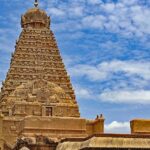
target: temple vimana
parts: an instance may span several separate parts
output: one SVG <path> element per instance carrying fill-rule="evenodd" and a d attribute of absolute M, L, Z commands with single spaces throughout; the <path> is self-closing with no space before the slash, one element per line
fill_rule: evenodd
<path fill-rule="evenodd" d="M 35 7 L 27 11 L 21 18 L 21 23 L 22 31 L 17 42 L 16 40 L 15 50 L 11 58 L 10 67 L 7 73 L 5 81 L 3 81 L 0 96 L 0 150 L 119 150 L 150 150 L 150 120 L 139 119 L 135 119 L 130 122 L 131 126 L 131 134 L 108 134 L 104 132 L 104 119 L 103 115 L 97 115 L 94 120 L 89 120 L 80 117 L 79 107 L 77 103 L 75 94 L 69 77 L 66 70 L 59 51 L 55 37 L 50 28 L 51 19 L 43 10 L 39 9 L 37 0 L 35 0 Z"/>

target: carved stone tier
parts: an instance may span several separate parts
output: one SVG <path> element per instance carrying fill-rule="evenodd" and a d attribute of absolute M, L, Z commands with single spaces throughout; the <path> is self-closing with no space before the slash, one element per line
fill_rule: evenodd
<path fill-rule="evenodd" d="M 10 64 L 10 68 L 7 74 L 6 79 L 3 84 L 2 89 L 1 98 L 1 102 L 8 103 L 8 101 L 17 102 L 17 98 L 14 94 L 13 99 L 10 98 L 18 88 L 24 84 L 30 83 L 36 80 L 40 81 L 44 81 L 52 83 L 58 86 L 63 90 L 64 90 L 68 98 L 64 100 L 68 100 L 76 106 L 73 108 L 68 105 L 74 112 L 74 114 L 68 113 L 70 115 L 64 114 L 64 116 L 68 116 L 79 117 L 79 112 L 73 88 L 70 81 L 70 77 L 68 76 L 57 45 L 53 32 L 49 29 L 50 19 L 44 11 L 37 9 L 39 8 L 35 8 L 27 11 L 22 17 L 22 22 L 21 22 L 23 29 L 20 35 L 18 40 L 16 42 L 15 51 L 12 55 L 11 63 Z M 1 108 L 5 109 L 4 115 L 9 115 L 8 109 L 2 104 L 0 104 Z M 64 108 L 60 111 L 64 112 L 69 108 Z M 16 104 L 18 108 L 23 106 Z M 41 111 L 36 113 L 41 115 Z M 23 99 L 22 95 L 20 95 L 20 98 Z M 29 105 L 28 103 L 23 105 Z M 16 115 L 14 112 L 12 115 Z M 21 89 L 24 91 L 26 89 Z M 63 114 L 60 115 L 63 116 Z"/>
<path fill-rule="evenodd" d="M 15 116 L 26 116 L 30 115 L 41 116 L 52 116 L 73 117 L 78 117 L 80 116 L 79 112 L 78 107 L 75 101 L 72 100 L 73 97 L 68 94 L 65 90 L 56 84 L 49 82 L 45 80 L 34 80 L 26 83 L 22 83 L 20 86 L 16 87 L 14 91 L 9 95 L 5 97 L 4 95 L 5 100 L 1 104 L 1 109 L 4 115 Z"/>

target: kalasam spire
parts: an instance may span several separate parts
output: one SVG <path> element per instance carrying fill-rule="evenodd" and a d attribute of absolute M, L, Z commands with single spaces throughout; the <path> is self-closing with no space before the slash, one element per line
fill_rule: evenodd
<path fill-rule="evenodd" d="M 37 7 L 38 7 L 38 0 L 35 0 L 34 6 Z"/>

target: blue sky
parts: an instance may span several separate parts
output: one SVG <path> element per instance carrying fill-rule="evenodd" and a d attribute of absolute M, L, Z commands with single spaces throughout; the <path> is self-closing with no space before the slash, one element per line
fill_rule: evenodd
<path fill-rule="evenodd" d="M 103 113 L 106 119 L 105 124 L 106 132 L 129 132 L 129 120 L 136 118 L 150 118 L 150 83 L 150 42 L 150 1 L 148 0 L 66 0 L 40 0 L 40 8 L 45 10 L 51 17 L 51 28 L 55 34 L 63 59 L 72 81 L 80 108 L 81 116 L 91 119 L 95 118 L 96 115 Z M 4 80 L 9 66 L 11 54 L 14 50 L 15 42 L 21 32 L 20 21 L 21 14 L 25 13 L 27 9 L 32 8 L 34 0 L 22 1 L 24 0 L 1 0 L 0 3 L 1 8 L 0 13 L 0 80 Z"/>

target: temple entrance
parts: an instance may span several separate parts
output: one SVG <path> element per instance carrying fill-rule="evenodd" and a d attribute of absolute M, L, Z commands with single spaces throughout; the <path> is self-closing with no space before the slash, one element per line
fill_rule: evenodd
<path fill-rule="evenodd" d="M 46 107 L 46 116 L 52 116 L 52 107 Z"/>

